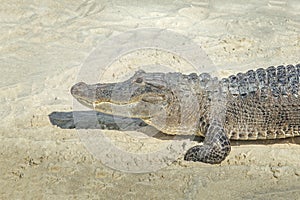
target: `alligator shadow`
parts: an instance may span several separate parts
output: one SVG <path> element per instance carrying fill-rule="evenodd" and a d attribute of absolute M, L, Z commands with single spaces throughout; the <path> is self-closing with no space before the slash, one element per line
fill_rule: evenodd
<path fill-rule="evenodd" d="M 175 138 L 178 140 L 183 140 L 195 137 L 191 136 L 175 136 L 165 134 L 154 127 L 147 124 L 143 121 L 141 119 L 116 116 L 111 115 L 94 111 L 75 111 L 71 112 L 53 112 L 48 115 L 50 121 L 52 125 L 55 125 L 63 129 L 94 129 L 107 130 L 130 131 L 137 131 L 145 134 L 145 135 L 163 140 L 171 140 Z M 198 141 L 203 141 L 203 137 L 197 137 Z"/>
<path fill-rule="evenodd" d="M 141 132 L 148 136 L 163 140 L 171 140 L 175 138 L 177 140 L 183 140 L 190 139 L 195 141 L 202 142 L 205 138 L 198 136 L 174 136 L 165 134 L 154 127 L 147 124 L 143 121 L 141 119 L 115 116 L 94 111 L 74 111 L 72 112 L 53 112 L 48 115 L 50 121 L 52 125 L 55 125 L 63 129 L 95 129 L 108 130 L 131 131 L 136 131 Z M 256 140 L 240 141 L 231 140 L 231 146 L 250 145 L 261 145 L 284 144 L 300 144 L 300 137 L 295 137 L 293 138 L 280 139 L 270 140 Z"/>

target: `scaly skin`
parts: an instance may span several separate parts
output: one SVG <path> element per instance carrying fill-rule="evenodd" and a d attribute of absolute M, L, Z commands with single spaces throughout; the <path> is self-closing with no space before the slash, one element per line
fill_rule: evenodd
<path fill-rule="evenodd" d="M 197 161 L 214 164 L 222 162 L 229 153 L 231 148 L 229 139 L 240 140 L 273 139 L 300 136 L 300 110 L 299 89 L 300 64 L 294 66 L 290 65 L 286 66 L 270 67 L 266 69 L 249 70 L 245 73 L 239 73 L 220 80 L 213 78 L 208 73 L 186 75 L 179 73 L 146 73 L 140 70 L 132 77 L 126 81 L 118 83 L 88 85 L 82 82 L 74 85 L 71 90 L 72 95 L 81 103 L 100 112 L 129 117 L 139 118 L 166 134 L 179 135 L 195 134 L 205 137 L 203 144 L 190 148 L 184 158 L 190 161 Z"/>

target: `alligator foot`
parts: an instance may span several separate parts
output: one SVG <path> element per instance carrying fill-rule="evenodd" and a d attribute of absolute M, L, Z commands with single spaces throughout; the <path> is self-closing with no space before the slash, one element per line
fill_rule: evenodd
<path fill-rule="evenodd" d="M 198 145 L 193 147 L 188 150 L 184 158 L 184 160 L 197 162 L 201 162 L 213 164 L 217 164 L 222 162 L 230 152 L 231 148 L 229 140 L 224 130 L 220 124 L 215 122 L 213 122 L 209 127 L 203 145 Z"/>

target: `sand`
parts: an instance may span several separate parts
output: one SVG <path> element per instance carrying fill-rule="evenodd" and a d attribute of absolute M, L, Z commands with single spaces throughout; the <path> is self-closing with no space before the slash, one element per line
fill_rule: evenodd
<path fill-rule="evenodd" d="M 86 130 L 62 129 L 50 123 L 48 115 L 54 111 L 63 112 L 73 111 L 75 103 L 69 91 L 71 86 L 81 80 L 92 82 L 100 77 L 91 77 L 91 71 L 85 77 L 84 72 L 93 52 L 101 43 L 130 31 L 145 28 L 167 29 L 188 39 L 201 47 L 211 62 L 214 71 L 221 76 L 262 67 L 299 63 L 300 45 L 300 3 L 296 1 L 251 1 L 251 5 L 232 0 L 227 3 L 220 1 L 164 1 L 160 3 L 156 1 L 113 1 L 63 1 L 1 1 L 0 11 L 0 59 L 1 63 L 0 96 L 0 199 L 236 199 L 300 199 L 300 144 L 299 139 L 281 142 L 277 144 L 235 143 L 230 154 L 221 165 L 212 165 L 183 161 L 184 151 L 173 151 L 171 162 L 166 162 L 166 166 L 143 173 L 131 173 L 115 170 L 92 152 L 79 135 L 85 131 L 93 135 L 97 134 L 100 130 Z M 102 74 L 101 80 L 110 81 L 123 80 L 134 73 L 137 68 L 142 65 L 149 70 L 158 65 L 166 66 L 162 71 L 172 70 L 187 73 L 208 68 L 189 68 L 189 63 L 178 55 L 159 49 L 138 49 L 116 59 Z M 136 154 L 140 151 L 146 152 L 169 141 L 153 137 L 145 138 L 141 132 L 135 131 L 128 132 L 113 130 L 101 131 L 117 144 Z M 112 40 L 115 46 L 107 46 L 105 53 L 113 51 L 119 47 L 117 40 Z M 119 42 L 120 46 L 128 44 L 133 44 L 132 40 Z M 197 48 L 190 55 L 197 59 Z M 184 144 L 191 146 L 197 143 L 188 141 Z M 176 44 L 169 43 L 169 49 Z M 172 144 L 176 144 L 176 140 L 172 139 Z"/>

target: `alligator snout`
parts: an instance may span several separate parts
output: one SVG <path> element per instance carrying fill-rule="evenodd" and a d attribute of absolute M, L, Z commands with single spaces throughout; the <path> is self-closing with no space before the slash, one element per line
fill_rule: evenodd
<path fill-rule="evenodd" d="M 114 85 L 116 84 L 94 84 L 90 85 L 83 82 L 79 82 L 72 86 L 71 91 L 70 91 L 73 96 L 74 97 L 79 101 L 83 101 L 86 103 L 90 104 L 91 105 L 96 103 L 94 102 L 109 102 L 111 97 L 111 94 L 114 88 Z"/>
<path fill-rule="evenodd" d="M 72 86 L 71 90 L 71 94 L 74 96 L 74 95 L 77 96 L 84 91 L 87 91 L 88 90 L 88 86 L 87 84 L 83 82 L 79 82 Z"/>

